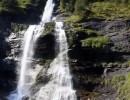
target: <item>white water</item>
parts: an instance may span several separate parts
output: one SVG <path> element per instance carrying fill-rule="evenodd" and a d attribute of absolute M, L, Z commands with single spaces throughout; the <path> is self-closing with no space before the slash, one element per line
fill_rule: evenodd
<path fill-rule="evenodd" d="M 51 64 L 49 69 L 48 70 L 47 75 L 50 76 L 51 76 L 49 83 L 48 82 L 45 86 L 41 87 L 41 88 L 38 93 L 37 93 L 35 97 L 36 97 L 36 100 L 78 100 L 76 99 L 75 90 L 73 90 L 71 81 L 72 79 L 71 75 L 70 75 L 68 59 L 67 49 L 68 49 L 67 41 L 66 37 L 65 32 L 62 28 L 63 28 L 63 23 L 61 22 L 56 22 L 56 29 L 55 27 L 56 32 L 55 36 L 56 36 L 57 47 L 56 48 L 59 52 L 58 51 L 58 55 Z"/>
<path fill-rule="evenodd" d="M 35 71 L 36 73 L 34 74 L 33 74 L 33 70 L 32 73 L 30 69 L 34 69 L 31 67 L 33 67 L 31 63 L 33 58 L 33 53 L 34 51 L 33 46 L 36 42 L 37 39 L 43 31 L 44 29 L 44 23 L 50 22 L 51 20 L 53 10 L 54 6 L 53 0 L 48 0 L 46 5 L 45 8 L 43 15 L 42 20 L 39 24 L 40 25 L 30 25 L 26 32 L 25 32 L 23 44 L 24 48 L 23 50 L 23 54 L 21 60 L 21 65 L 20 65 L 21 67 L 20 74 L 18 82 L 17 90 L 8 97 L 9 100 L 23 100 L 21 99 L 25 96 L 29 96 L 30 94 L 30 93 L 29 89 L 32 84 L 33 84 L 37 73 L 37 71 Z M 36 75 L 34 76 L 32 75 Z"/>

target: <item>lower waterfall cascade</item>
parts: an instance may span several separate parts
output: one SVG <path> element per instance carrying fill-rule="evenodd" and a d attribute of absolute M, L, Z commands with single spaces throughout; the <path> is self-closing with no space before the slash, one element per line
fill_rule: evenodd
<path fill-rule="evenodd" d="M 56 49 L 58 52 L 59 50 L 58 55 L 50 65 L 50 67 L 47 72 L 47 75 L 52 77 L 50 79 L 50 80 L 45 86 L 41 87 L 39 91 L 36 95 L 36 100 L 77 100 L 77 98 L 75 92 L 77 91 L 73 90 L 72 81 L 71 83 L 72 75 L 71 77 L 69 69 L 68 56 L 67 51 L 68 49 L 67 40 L 65 32 L 62 28 L 63 28 L 63 23 L 61 22 L 56 22 L 55 33 L 57 34 L 55 34 L 57 46 L 56 45 Z"/>

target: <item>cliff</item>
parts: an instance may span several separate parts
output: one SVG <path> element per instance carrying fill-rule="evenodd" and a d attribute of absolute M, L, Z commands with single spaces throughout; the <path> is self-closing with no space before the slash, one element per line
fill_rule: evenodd
<path fill-rule="evenodd" d="M 83 8 L 83 12 L 79 13 L 78 10 L 74 12 L 75 8 L 64 8 L 66 7 L 70 7 L 65 5 L 70 3 L 66 1 L 66 2 L 62 4 L 58 2 L 55 8 L 55 12 L 53 14 L 57 20 L 64 21 L 64 26 L 68 40 L 69 48 L 68 52 L 69 56 L 70 69 L 73 76 L 74 89 L 77 90 L 77 95 L 79 99 L 86 100 L 90 99 L 91 100 L 104 100 L 108 99 L 113 100 L 129 100 L 129 88 L 130 72 L 129 74 L 130 66 L 130 60 L 129 62 L 130 56 L 130 32 L 129 27 L 130 23 L 129 16 L 129 8 L 122 6 L 116 6 L 110 2 L 94 2 L 90 3 L 90 8 Z M 0 86 L 1 88 L 0 95 L 1 98 L 9 94 L 8 93 L 16 88 L 16 83 L 17 77 L 15 70 L 19 63 L 19 59 L 16 59 L 21 55 L 22 47 L 22 41 L 24 32 L 30 24 L 36 24 L 39 22 L 41 13 L 44 7 L 44 5 L 41 11 L 41 5 L 37 6 L 31 5 L 23 11 L 25 12 L 16 13 L 5 12 L 0 15 L 0 25 L 3 27 L 0 27 L 0 45 L 1 43 L 0 50 L 0 81 L 1 79 Z M 37 89 L 42 85 L 41 83 L 47 84 L 49 78 L 44 75 L 42 75 L 42 71 L 49 69 L 49 65 L 56 55 L 54 51 L 55 42 L 53 33 L 55 24 L 53 23 L 47 23 L 45 26 L 45 31 L 38 40 L 37 44 L 35 46 L 36 51 L 34 57 L 35 57 L 34 62 L 39 64 L 45 67 L 45 70 L 43 67 L 37 78 L 37 83 L 33 86 L 33 90 L 32 94 L 34 94 Z M 102 10 L 101 8 L 105 3 L 105 6 Z M 76 0 L 72 0 L 74 5 Z M 121 7 L 122 11 L 118 9 Z M 39 12 L 35 13 L 38 9 Z M 68 13 L 67 9 L 70 9 Z M 82 16 L 76 16 L 80 14 Z"/>

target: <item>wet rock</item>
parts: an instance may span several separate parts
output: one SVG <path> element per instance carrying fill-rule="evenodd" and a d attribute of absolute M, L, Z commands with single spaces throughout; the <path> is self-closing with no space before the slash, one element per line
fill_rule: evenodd
<path fill-rule="evenodd" d="M 45 25 L 45 30 L 44 30 L 42 35 L 39 37 L 35 46 L 35 52 L 34 55 L 35 53 L 34 57 L 38 58 L 47 59 L 54 59 L 55 55 L 55 39 L 54 32 L 55 24 L 53 23 L 48 23 L 46 24 Z"/>
<path fill-rule="evenodd" d="M 29 97 L 27 96 L 25 96 L 21 99 L 24 100 L 29 100 Z"/>

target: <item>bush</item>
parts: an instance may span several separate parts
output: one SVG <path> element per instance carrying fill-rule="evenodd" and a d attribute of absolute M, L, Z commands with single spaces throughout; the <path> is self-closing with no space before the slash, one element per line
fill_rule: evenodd
<path fill-rule="evenodd" d="M 74 12 L 75 8 L 74 7 L 76 0 L 69 0 L 67 7 L 66 5 L 66 10 L 72 13 Z"/>
<path fill-rule="evenodd" d="M 60 9 L 62 12 L 65 8 L 65 0 L 60 0 Z"/>
<path fill-rule="evenodd" d="M 71 15 L 73 16 L 69 17 L 70 18 L 65 21 L 68 22 L 75 22 L 73 23 L 79 22 L 83 20 L 83 17 L 82 17 L 78 15 Z"/>
<path fill-rule="evenodd" d="M 6 9 L 10 9 L 18 6 L 18 4 L 16 0 L 1 0 L 0 3 L 0 7 Z"/>
<path fill-rule="evenodd" d="M 73 28 L 75 29 L 73 31 L 78 34 L 84 33 L 85 34 L 88 36 L 94 36 L 103 35 L 99 32 L 97 32 L 93 30 L 89 29 L 85 29 L 81 27 L 77 28 Z"/>
<path fill-rule="evenodd" d="M 101 36 L 99 37 L 95 37 L 89 38 L 85 40 L 82 40 L 82 46 L 93 48 L 102 48 L 109 44 L 110 43 L 111 43 L 109 38 Z"/>

